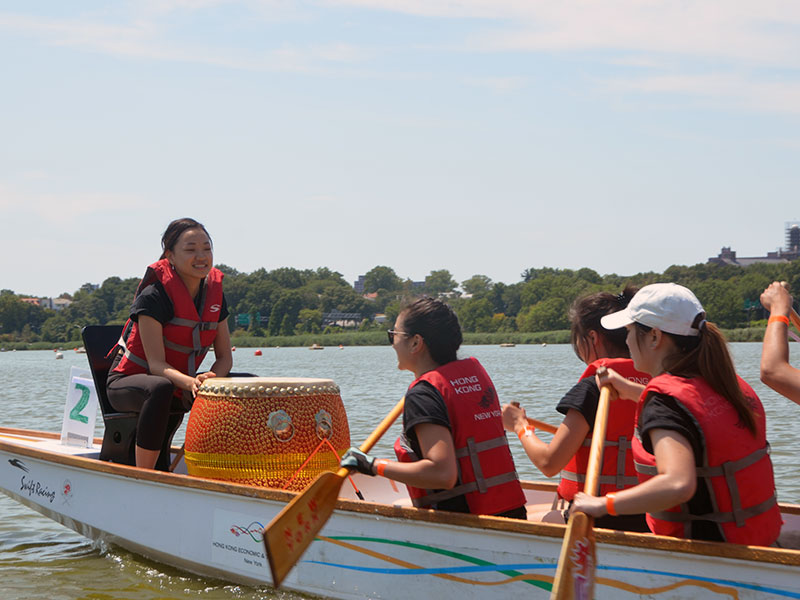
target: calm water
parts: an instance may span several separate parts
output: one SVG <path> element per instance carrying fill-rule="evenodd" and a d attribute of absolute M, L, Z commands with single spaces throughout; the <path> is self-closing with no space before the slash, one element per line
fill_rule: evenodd
<path fill-rule="evenodd" d="M 214 599 L 300 599 L 296 595 L 227 584 L 190 575 L 148 561 L 117 548 L 101 548 L 82 537 L 0 494 L 0 596 L 5 599 L 140 599 L 147 600 L 200 597 Z M 254 356 L 254 349 L 239 349 L 234 355 L 236 369 L 264 376 L 317 377 L 334 379 L 339 385 L 348 415 L 353 443 L 360 444 L 401 396 L 412 378 L 410 373 L 397 371 L 393 350 L 387 347 L 328 348 L 313 352 L 303 348 L 264 349 L 261 357 Z M 556 424 L 561 420 L 554 408 L 562 393 L 572 385 L 583 369 L 568 345 L 501 347 L 487 346 L 465 347 L 460 354 L 477 356 L 492 376 L 502 401 L 519 401 L 531 416 Z M 88 367 L 85 355 L 64 351 L 64 360 L 55 360 L 53 352 L 0 352 L 0 387 L 4 392 L 2 425 L 15 427 L 60 431 L 70 366 Z M 794 425 L 800 416 L 800 408 L 762 385 L 757 378 L 761 344 L 735 344 L 731 346 L 739 373 L 756 389 L 766 408 L 779 497 L 782 502 L 800 503 L 800 482 L 795 458 L 800 452 L 800 446 Z M 518 443 L 512 442 L 518 469 L 525 478 L 544 480 L 523 454 Z M 391 444 L 399 431 L 397 424 L 379 443 L 373 453 L 379 456 L 392 456 Z M 179 430 L 175 440 L 181 442 L 185 431 Z M 102 420 L 98 420 L 97 433 L 102 431 Z"/>

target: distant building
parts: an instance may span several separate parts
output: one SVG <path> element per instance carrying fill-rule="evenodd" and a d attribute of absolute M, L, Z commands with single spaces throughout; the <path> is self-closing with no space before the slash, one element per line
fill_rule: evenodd
<path fill-rule="evenodd" d="M 26 303 L 48 309 L 59 311 L 72 303 L 72 300 L 61 298 L 49 298 L 45 297 L 41 298 L 31 297 L 24 297 L 19 299 Z"/>
<path fill-rule="evenodd" d="M 62 310 L 71 304 L 73 301 L 65 298 L 41 298 L 41 306 L 57 311 Z"/>
<path fill-rule="evenodd" d="M 358 280 L 354 282 L 353 286 L 356 292 L 363 295 L 364 291 L 365 279 L 365 275 L 359 275 Z"/>
<path fill-rule="evenodd" d="M 800 257 L 800 223 L 796 222 L 787 222 L 785 225 L 785 248 L 772 252 L 767 252 L 766 256 L 758 257 L 737 257 L 736 252 L 729 247 L 722 247 L 720 254 L 716 257 L 709 258 L 707 263 L 713 263 L 725 265 L 733 265 L 745 267 L 755 263 L 770 263 L 774 264 L 787 263 Z"/>

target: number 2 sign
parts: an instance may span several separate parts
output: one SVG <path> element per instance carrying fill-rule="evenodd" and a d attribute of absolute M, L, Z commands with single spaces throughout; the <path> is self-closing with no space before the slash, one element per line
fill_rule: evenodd
<path fill-rule="evenodd" d="M 92 448 L 98 404 L 97 393 L 89 370 L 71 367 L 69 383 L 67 393 L 61 437 L 62 444 Z"/>

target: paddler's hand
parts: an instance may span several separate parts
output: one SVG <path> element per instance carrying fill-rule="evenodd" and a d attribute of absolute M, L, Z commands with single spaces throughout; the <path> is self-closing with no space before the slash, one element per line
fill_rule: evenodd
<path fill-rule="evenodd" d="M 357 448 L 351 447 L 342 457 L 340 465 L 349 469 L 354 470 L 367 475 L 374 476 L 373 466 L 375 461 L 374 458 L 366 454 Z"/>
<path fill-rule="evenodd" d="M 209 371 L 197 375 L 192 383 L 192 387 L 191 391 L 193 397 L 196 397 L 200 387 L 205 380 L 211 378 L 216 377 L 216 373 Z"/>
<path fill-rule="evenodd" d="M 792 306 L 792 298 L 786 286 L 781 282 L 775 281 L 766 288 L 759 298 L 762 305 L 766 310 L 770 311 L 772 315 L 782 315 L 787 317 L 791 314 Z"/>
<path fill-rule="evenodd" d="M 511 432 L 516 432 L 521 429 L 525 429 L 527 424 L 527 419 L 525 410 L 520 406 L 518 402 L 512 402 L 512 403 L 502 405 L 502 419 L 504 430 Z"/>
<path fill-rule="evenodd" d="M 597 518 L 601 517 L 607 514 L 606 507 L 606 501 L 605 497 L 597 497 L 588 495 L 583 492 L 579 492 L 575 495 L 573 503 L 570 509 L 570 514 L 577 512 L 583 512 L 588 515 Z"/>
<path fill-rule="evenodd" d="M 644 387 L 644 386 L 633 382 L 624 377 L 611 368 L 601 367 L 597 371 L 595 378 L 598 388 L 608 385 L 612 388 L 611 400 L 615 400 L 619 398 L 637 401 Z"/>

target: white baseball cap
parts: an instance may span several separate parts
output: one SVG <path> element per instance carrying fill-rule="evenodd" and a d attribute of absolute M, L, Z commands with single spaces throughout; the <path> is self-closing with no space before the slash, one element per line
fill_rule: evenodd
<path fill-rule="evenodd" d="M 685 336 L 699 336 L 700 330 L 693 326 L 699 314 L 704 313 L 704 309 L 694 294 L 686 287 L 672 283 L 658 283 L 645 286 L 638 291 L 625 309 L 602 317 L 601 324 L 605 329 L 617 329 L 635 322 L 669 333 Z"/>

